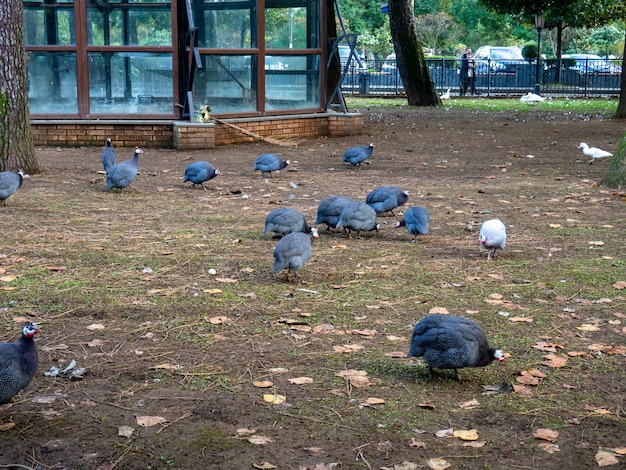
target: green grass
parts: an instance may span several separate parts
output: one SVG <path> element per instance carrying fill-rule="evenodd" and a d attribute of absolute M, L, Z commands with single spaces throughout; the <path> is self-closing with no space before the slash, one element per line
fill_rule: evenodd
<path fill-rule="evenodd" d="M 443 102 L 443 108 L 464 109 L 469 111 L 502 112 L 548 111 L 558 113 L 578 113 L 586 115 L 594 114 L 610 116 L 615 113 L 619 101 L 615 98 L 573 99 L 556 97 L 549 99 L 544 102 L 533 105 L 520 103 L 518 98 L 488 98 L 479 97 L 471 99 L 454 99 Z M 346 104 L 349 110 L 357 110 L 363 112 L 369 107 L 382 107 L 392 109 L 408 108 L 406 98 L 364 98 L 346 97 Z"/>

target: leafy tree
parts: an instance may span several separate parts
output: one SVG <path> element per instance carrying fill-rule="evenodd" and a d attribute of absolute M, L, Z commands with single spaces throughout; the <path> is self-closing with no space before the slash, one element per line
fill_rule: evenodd
<path fill-rule="evenodd" d="M 619 189 L 626 187 L 626 134 L 625 134 L 615 153 L 611 159 L 611 162 L 602 181 L 601 185 Z"/>
<path fill-rule="evenodd" d="M 601 52 L 605 57 L 609 57 L 609 51 L 610 47 L 616 44 L 620 39 L 624 37 L 624 31 L 619 29 L 616 25 L 609 25 L 592 31 L 589 37 L 591 43 L 595 45 L 595 49 Z"/>
<path fill-rule="evenodd" d="M 24 12 L 22 0 L 1 0 L 0 5 L 0 171 L 11 170 L 15 171 L 21 169 L 30 174 L 38 173 L 39 169 L 36 161 L 29 118 L 27 73 L 26 68 L 26 53 L 24 45 Z"/>
<path fill-rule="evenodd" d="M 440 105 L 441 101 L 437 93 L 426 62 L 421 44 L 416 31 L 412 0 L 389 0 L 389 19 L 390 29 L 393 40 L 397 65 L 407 97 L 408 104 L 416 106 L 431 106 Z"/>
<path fill-rule="evenodd" d="M 455 43 L 458 36 L 458 27 L 451 17 L 445 13 L 439 12 L 416 17 L 416 29 L 421 42 L 438 54 L 445 50 L 447 44 Z"/>

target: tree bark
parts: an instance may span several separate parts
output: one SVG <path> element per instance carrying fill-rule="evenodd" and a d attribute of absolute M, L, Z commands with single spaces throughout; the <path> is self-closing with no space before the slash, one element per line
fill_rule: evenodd
<path fill-rule="evenodd" d="M 413 0 L 388 0 L 390 29 L 396 55 L 396 63 L 407 97 L 408 104 L 414 106 L 437 106 L 442 104 L 438 95 L 427 65 L 421 44 L 417 35 L 413 10 Z"/>
<path fill-rule="evenodd" d="M 35 156 L 34 148 L 29 117 L 27 76 L 26 63 L 27 57 L 24 45 L 24 12 L 22 0 L 1 0 L 0 5 L 0 171 L 13 171 L 22 170 L 29 174 L 39 173 L 39 169 Z"/>
<path fill-rule="evenodd" d="M 626 118 L 626 55 L 626 38 L 625 36 L 624 49 L 622 56 L 622 68 L 620 86 L 620 96 L 616 113 L 616 118 Z"/>

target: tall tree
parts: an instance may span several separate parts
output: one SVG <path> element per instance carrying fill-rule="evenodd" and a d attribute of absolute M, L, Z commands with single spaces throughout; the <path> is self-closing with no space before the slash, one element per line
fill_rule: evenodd
<path fill-rule="evenodd" d="M 441 101 L 438 95 L 427 65 L 421 44 L 418 38 L 413 11 L 413 0 L 388 0 L 390 30 L 394 45 L 397 66 L 407 97 L 408 104 L 415 106 L 434 106 L 441 105 Z"/>
<path fill-rule="evenodd" d="M 39 169 L 36 161 L 29 118 L 27 73 L 26 66 L 26 53 L 24 45 L 24 13 L 22 0 L 1 0 L 0 5 L 0 171 L 21 169 L 30 174 L 38 173 Z"/>

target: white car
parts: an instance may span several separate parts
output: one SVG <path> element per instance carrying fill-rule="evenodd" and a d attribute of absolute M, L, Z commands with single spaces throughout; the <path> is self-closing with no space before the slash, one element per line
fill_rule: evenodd
<path fill-rule="evenodd" d="M 600 56 L 592 54 L 563 54 L 562 59 L 575 59 L 575 65 L 569 67 L 570 69 L 579 71 L 582 74 L 604 73 L 605 74 L 621 74 L 622 70 L 620 66 L 603 59 Z"/>
<path fill-rule="evenodd" d="M 519 47 L 515 46 L 482 46 L 474 52 L 473 59 L 477 62 L 476 72 L 479 74 L 485 74 L 491 71 L 491 73 L 501 73 L 514 72 L 516 65 L 525 62 L 524 58 Z"/>

